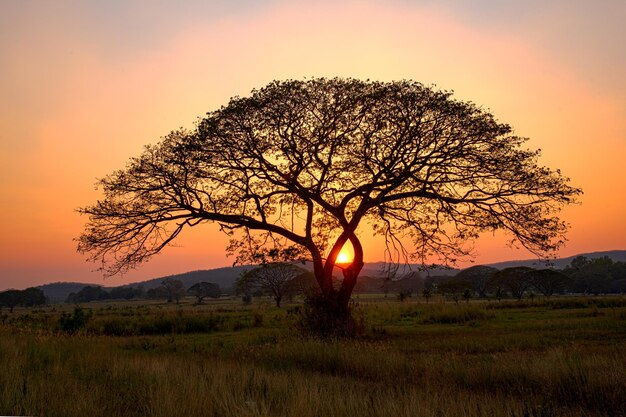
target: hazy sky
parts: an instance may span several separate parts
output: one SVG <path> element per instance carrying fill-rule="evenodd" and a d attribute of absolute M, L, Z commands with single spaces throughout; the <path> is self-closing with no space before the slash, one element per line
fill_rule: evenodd
<path fill-rule="evenodd" d="M 231 265 L 223 250 L 226 241 L 213 226 L 198 227 L 180 238 L 177 244 L 130 275 L 103 279 L 75 250 L 75 241 L 85 221 L 74 209 L 94 202 L 100 196 L 94 185 L 96 179 L 124 166 L 127 160 L 171 130 L 192 126 L 199 116 L 274 79 L 342 76 L 383 80 L 412 79 L 453 91 L 458 99 L 471 100 L 491 110 L 500 121 L 511 124 L 518 135 L 530 137 L 530 147 L 543 149 L 542 164 L 559 169 L 585 191 L 581 205 L 567 208 L 562 215 L 572 226 L 563 256 L 596 250 L 626 249 L 626 24 L 626 1 L 371 1 L 367 2 L 227 1 L 51 1 L 0 0 L 0 269 L 0 288 L 22 288 L 47 282 L 74 280 L 112 285 L 184 271 Z M 507 249 L 504 237 L 488 235 L 476 243 L 477 263 L 529 257 L 526 252 Z M 366 262 L 383 258 L 377 242 L 366 243 Z"/>

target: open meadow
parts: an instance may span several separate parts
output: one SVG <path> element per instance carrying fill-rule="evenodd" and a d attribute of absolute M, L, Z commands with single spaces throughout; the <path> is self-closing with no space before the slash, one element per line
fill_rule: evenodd
<path fill-rule="evenodd" d="M 297 330 L 299 303 L 289 303 L 283 308 L 274 308 L 269 300 L 243 305 L 239 299 L 213 301 L 195 307 L 188 298 L 180 305 L 155 302 L 125 302 L 89 303 L 76 310 L 71 304 L 0 312 L 0 415 L 67 416 L 491 416 L 626 416 L 626 297 L 562 297 L 549 300 L 445 302 L 431 298 L 429 303 L 413 298 L 401 302 L 391 298 L 357 296 L 355 314 L 364 324 L 364 335 L 358 339 L 326 341 L 303 337 Z"/>

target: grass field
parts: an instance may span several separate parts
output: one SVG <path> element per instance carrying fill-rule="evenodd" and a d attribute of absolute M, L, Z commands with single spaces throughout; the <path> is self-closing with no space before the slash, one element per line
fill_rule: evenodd
<path fill-rule="evenodd" d="M 626 416 L 626 298 L 563 298 L 552 300 L 455 303 L 406 301 L 402 303 L 379 297 L 359 297 L 356 313 L 366 324 L 366 335 L 356 340 L 322 341 L 300 337 L 295 328 L 295 303 L 277 310 L 268 302 L 244 306 L 237 300 L 222 300 L 203 306 L 126 302 L 83 305 L 88 318 L 85 327 L 71 335 L 60 330 L 61 312 L 71 312 L 73 306 L 0 313 L 0 415 L 73 416 L 503 416 Z"/>

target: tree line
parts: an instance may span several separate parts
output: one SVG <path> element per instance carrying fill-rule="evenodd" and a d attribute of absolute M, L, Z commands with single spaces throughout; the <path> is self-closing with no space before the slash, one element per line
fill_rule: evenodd
<path fill-rule="evenodd" d="M 523 266 L 506 268 L 501 270 L 487 266 L 475 266 L 461 271 L 452 277 L 433 276 L 423 280 L 423 295 L 427 298 L 435 292 L 458 301 L 461 298 L 468 299 L 473 297 L 484 298 L 490 297 L 499 299 L 509 297 L 520 299 L 525 296 L 542 295 L 548 297 L 558 294 L 578 294 L 589 295 L 626 293 L 626 262 L 614 261 L 606 256 L 594 259 L 590 259 L 584 256 L 579 256 L 563 269 L 537 269 Z"/>
<path fill-rule="evenodd" d="M 65 301 L 68 303 L 81 303 L 85 302 L 118 299 L 132 300 L 133 299 L 164 299 L 170 302 L 179 302 L 181 298 L 187 295 L 192 295 L 196 297 L 198 305 L 200 304 L 207 298 L 218 298 L 222 295 L 222 290 L 217 284 L 206 282 L 199 282 L 186 289 L 182 281 L 171 278 L 167 278 L 162 281 L 158 287 L 145 290 L 142 285 L 135 287 L 130 286 L 120 287 L 115 287 L 108 291 L 100 286 L 85 286 L 79 291 L 70 293 Z"/>
<path fill-rule="evenodd" d="M 2 292 L 0 292 L 0 309 L 7 306 L 11 313 L 16 306 L 29 307 L 37 306 L 46 304 L 47 300 L 42 290 L 34 287 L 30 287 L 23 290 L 10 289 Z"/>
<path fill-rule="evenodd" d="M 427 300 L 435 294 L 439 294 L 455 301 L 477 298 L 513 298 L 520 299 L 525 296 L 540 295 L 548 297 L 559 294 L 580 294 L 589 295 L 626 293 L 626 262 L 614 261 L 607 256 L 594 259 L 579 256 L 563 269 L 538 269 L 527 267 L 513 267 L 500 270 L 492 267 L 480 265 L 465 269 L 452 276 L 433 276 L 423 277 L 414 271 L 397 280 L 378 279 L 379 284 L 369 291 L 388 293 L 393 290 L 401 300 L 418 293 Z M 264 259 L 259 266 L 244 273 L 235 281 L 234 293 L 241 296 L 244 303 L 249 303 L 253 297 L 270 296 L 279 308 L 283 300 L 315 290 L 316 282 L 312 272 L 295 263 L 286 261 L 287 254 L 274 254 L 270 259 Z M 225 292 L 215 283 L 199 282 L 186 289 L 180 280 L 167 278 L 157 287 L 145 290 L 143 285 L 118 287 L 107 290 L 98 286 L 85 286 L 80 291 L 70 293 L 65 302 L 79 303 L 117 299 L 160 299 L 178 303 L 183 296 L 195 296 L 197 304 L 201 304 L 208 298 L 218 298 Z M 29 307 L 43 305 L 48 301 L 41 289 L 32 287 L 24 290 L 12 289 L 0 292 L 0 308 L 5 307 L 12 311 L 17 306 Z"/>

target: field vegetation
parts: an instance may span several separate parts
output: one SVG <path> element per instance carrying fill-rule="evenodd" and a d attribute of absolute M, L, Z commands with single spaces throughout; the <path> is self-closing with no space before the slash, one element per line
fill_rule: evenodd
<path fill-rule="evenodd" d="M 193 298 L 182 299 L 180 304 L 151 301 L 90 302 L 80 306 L 60 305 L 0 311 L 0 415 L 67 416 L 514 416 L 626 416 L 626 297 L 560 297 L 494 301 L 451 302 L 435 296 L 428 300 L 407 297 L 404 302 L 372 294 L 357 298 L 353 314 L 363 327 L 363 336 L 354 339 L 322 340 L 302 336 L 297 330 L 302 306 L 297 300 L 277 309 L 270 298 L 245 305 L 238 299 L 217 299 L 195 306 Z"/>

